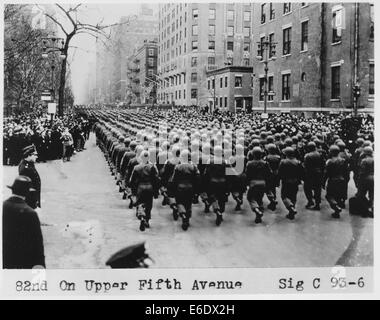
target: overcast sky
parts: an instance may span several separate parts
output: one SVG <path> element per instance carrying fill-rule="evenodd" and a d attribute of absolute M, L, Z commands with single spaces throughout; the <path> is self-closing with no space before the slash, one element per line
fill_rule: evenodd
<path fill-rule="evenodd" d="M 95 38 L 85 34 L 76 36 L 72 41 L 71 45 L 79 48 L 72 48 L 68 58 L 71 66 L 72 78 L 72 85 L 75 97 L 75 103 L 82 103 L 86 97 L 86 86 L 87 76 L 89 72 L 89 67 L 90 63 L 95 61 Z M 78 13 L 78 20 L 84 23 L 90 23 L 95 24 L 103 19 L 104 19 L 103 24 L 111 24 L 119 21 L 120 17 L 136 14 L 139 12 L 140 4 L 133 3 L 121 4 L 84 4 L 80 11 Z"/>

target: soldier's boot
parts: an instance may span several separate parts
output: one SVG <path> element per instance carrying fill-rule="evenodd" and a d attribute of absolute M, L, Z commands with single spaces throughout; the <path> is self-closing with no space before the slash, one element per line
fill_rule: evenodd
<path fill-rule="evenodd" d="M 143 218 L 141 218 L 140 221 L 140 228 L 139 226 L 140 231 L 143 231 L 141 232 L 145 231 L 145 227 L 146 227 L 145 223 L 145 219 Z"/>
<path fill-rule="evenodd" d="M 262 219 L 263 215 L 262 211 L 258 208 L 257 207 L 254 211 L 256 215 L 255 222 L 257 224 L 262 223 Z"/>
<path fill-rule="evenodd" d="M 129 209 L 132 209 L 134 205 L 134 200 L 133 202 L 132 196 L 128 196 L 129 200 L 130 198 Z"/>
<path fill-rule="evenodd" d="M 268 204 L 268 209 L 272 211 L 275 211 L 276 209 L 277 201 L 271 201 L 269 205 Z"/>
<path fill-rule="evenodd" d="M 340 218 L 340 214 L 342 210 L 337 204 L 333 209 L 334 209 L 334 213 L 331 216 L 333 217 L 331 218 L 338 219 Z"/>
<path fill-rule="evenodd" d="M 287 216 L 285 217 L 290 220 L 294 220 L 295 216 L 297 213 L 297 212 L 294 207 L 295 206 L 290 206 L 288 209 L 289 212 Z"/>
<path fill-rule="evenodd" d="M 314 202 L 312 200 L 308 200 L 308 201 L 305 207 L 306 209 L 310 209 L 314 206 Z"/>
<path fill-rule="evenodd" d="M 223 218 L 222 214 L 219 209 L 217 209 L 215 210 L 216 218 L 216 226 L 220 226 L 223 220 Z"/>
<path fill-rule="evenodd" d="M 127 194 L 125 190 L 124 190 L 122 198 L 124 201 L 127 197 Z"/>
<path fill-rule="evenodd" d="M 243 204 L 243 200 L 238 196 L 233 196 L 233 197 L 236 202 L 235 212 L 236 211 L 240 211 L 241 209 L 241 205 Z"/>
<path fill-rule="evenodd" d="M 185 232 L 188 229 L 189 225 L 189 220 L 187 216 L 186 217 L 186 213 L 181 213 L 182 223 L 182 228 Z"/>
<path fill-rule="evenodd" d="M 170 207 L 172 208 L 172 213 L 174 221 L 177 221 L 179 216 L 178 213 L 178 208 L 176 204 L 172 204 Z"/>
<path fill-rule="evenodd" d="M 311 210 L 320 211 L 320 204 L 318 203 L 316 203 L 315 206 L 312 207 Z"/>
<path fill-rule="evenodd" d="M 165 206 L 169 204 L 169 197 L 168 199 L 167 195 L 163 194 L 165 195 L 163 195 L 162 206 Z"/>
<path fill-rule="evenodd" d="M 346 207 L 345 200 L 343 200 L 338 203 L 340 204 L 338 204 L 341 209 L 345 209 Z"/>

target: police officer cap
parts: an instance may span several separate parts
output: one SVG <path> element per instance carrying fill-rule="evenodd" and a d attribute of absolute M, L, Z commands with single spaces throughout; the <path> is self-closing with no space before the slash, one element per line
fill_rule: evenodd
<path fill-rule="evenodd" d="M 36 152 L 37 152 L 34 145 L 30 145 L 22 149 L 23 153 L 23 157 L 25 158 Z"/>

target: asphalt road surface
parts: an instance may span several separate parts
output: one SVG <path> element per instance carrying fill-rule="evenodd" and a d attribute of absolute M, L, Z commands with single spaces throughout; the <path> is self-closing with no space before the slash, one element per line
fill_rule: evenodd
<path fill-rule="evenodd" d="M 44 239 L 47 268 L 107 268 L 104 263 L 113 253 L 126 246 L 145 240 L 147 247 L 147 251 L 154 261 L 153 268 L 274 267 L 330 267 L 338 263 L 345 266 L 373 266 L 373 220 L 349 216 L 348 210 L 343 210 L 341 220 L 331 219 L 331 210 L 324 198 L 319 212 L 304 209 L 306 202 L 301 185 L 298 198 L 297 209 L 299 213 L 294 221 L 285 219 L 286 211 L 281 201 L 275 213 L 266 209 L 262 224 L 257 225 L 245 199 L 242 211 L 234 212 L 235 203 L 231 199 L 227 205 L 223 224 L 219 227 L 215 227 L 215 215 L 211 213 L 203 214 L 203 204 L 194 205 L 190 228 L 185 233 L 181 228 L 181 221 L 173 221 L 170 208 L 161 206 L 162 198 L 155 200 L 152 213 L 151 228 L 143 232 L 139 232 L 139 222 L 135 216 L 135 210 L 128 209 L 128 201 L 122 199 L 103 154 L 95 145 L 95 137 L 93 133 L 86 145 L 86 150 L 73 156 L 70 162 L 55 161 L 35 164 L 42 180 L 42 207 L 40 215 Z M 12 183 L 17 173 L 17 167 L 3 167 L 3 197 L 7 198 L 11 191 L 4 186 Z M 351 182 L 349 189 L 350 197 L 356 192 Z"/>

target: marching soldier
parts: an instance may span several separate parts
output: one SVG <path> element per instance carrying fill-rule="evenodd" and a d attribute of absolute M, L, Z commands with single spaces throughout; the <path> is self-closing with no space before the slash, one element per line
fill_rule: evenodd
<path fill-rule="evenodd" d="M 150 228 L 149 222 L 151 218 L 151 212 L 153 204 L 153 197 L 157 198 L 158 196 L 159 178 L 157 169 L 154 164 L 149 162 L 149 155 L 148 151 L 142 151 L 140 157 L 140 163 L 136 165 L 133 169 L 130 180 L 129 184 L 131 188 L 133 196 L 137 197 L 136 198 L 136 215 L 140 222 L 140 230 L 144 232 L 145 228 Z"/>
<path fill-rule="evenodd" d="M 226 178 L 226 164 L 223 158 L 223 149 L 219 146 L 214 146 L 214 155 L 211 159 L 205 170 L 205 184 L 207 192 L 207 196 L 215 214 L 216 214 L 216 225 L 219 226 L 223 220 L 223 216 L 222 215 L 225 210 L 225 204 L 227 200 L 226 193 L 227 193 Z"/>
<path fill-rule="evenodd" d="M 268 144 L 267 147 L 268 154 L 265 159 L 269 166 L 270 170 L 270 174 L 268 178 L 267 179 L 267 193 L 272 195 L 273 197 L 273 201 L 268 205 L 268 209 L 274 211 L 276 208 L 277 203 L 276 198 L 276 189 L 279 185 L 279 177 L 278 175 L 279 167 L 281 160 L 281 156 L 280 158 L 278 147 L 274 144 Z"/>
<path fill-rule="evenodd" d="M 360 162 L 358 170 L 358 185 L 357 198 L 365 198 L 368 192 L 370 206 L 368 210 L 369 212 L 369 216 L 373 217 L 374 190 L 374 164 L 373 151 L 371 147 L 368 146 L 363 148 L 363 154 L 364 158 Z"/>
<path fill-rule="evenodd" d="M 347 149 L 346 148 L 346 144 L 342 141 L 337 142 L 337 144 L 340 150 L 339 156 L 345 160 L 347 168 L 348 168 L 347 173 L 345 177 L 344 194 L 344 200 L 341 205 L 342 205 L 343 210 L 345 207 L 345 201 L 347 200 L 348 196 L 348 185 L 350 178 L 350 173 L 351 169 L 350 167 L 351 159 L 351 155 Z"/>
<path fill-rule="evenodd" d="M 343 158 L 339 157 L 340 148 L 333 144 L 330 148 L 330 158 L 326 164 L 324 177 L 324 181 L 323 185 L 325 185 L 327 180 L 326 193 L 326 198 L 334 212 L 332 215 L 333 218 L 338 219 L 340 218 L 340 215 L 344 201 L 345 194 L 345 183 L 348 170 L 348 167 L 346 162 Z"/>
<path fill-rule="evenodd" d="M 130 201 L 129 208 L 132 209 L 134 205 L 133 192 L 131 191 L 131 187 L 129 183 L 131 178 L 131 176 L 136 165 L 137 166 L 138 165 L 141 158 L 141 154 L 144 150 L 142 146 L 138 145 L 135 150 L 135 157 L 130 160 L 128 164 L 127 171 L 125 179 L 126 183 L 126 197 L 128 197 Z"/>
<path fill-rule="evenodd" d="M 290 147 L 286 147 L 283 151 L 286 158 L 281 161 L 279 167 L 279 177 L 281 181 L 281 197 L 283 202 L 285 206 L 288 211 L 288 215 L 286 216 L 289 220 L 293 220 L 297 212 L 295 207 L 297 199 L 298 187 L 301 182 L 303 178 L 303 170 L 300 161 L 295 158 L 295 154 L 294 149 Z"/>
<path fill-rule="evenodd" d="M 262 222 L 263 210 L 263 197 L 266 191 L 268 191 L 266 181 L 270 175 L 270 169 L 268 164 L 262 159 L 263 155 L 263 150 L 259 147 L 254 147 L 250 153 L 250 157 L 246 167 L 245 176 L 246 174 L 246 180 L 248 184 L 248 190 L 247 199 L 249 203 L 252 210 L 256 215 L 255 223 L 257 224 Z M 274 202 L 274 198 L 272 194 L 267 193 L 269 199 L 272 204 Z"/>
<path fill-rule="evenodd" d="M 35 163 L 38 156 L 37 152 L 34 146 L 30 145 L 23 149 L 23 159 L 20 163 L 18 169 L 19 175 L 26 176 L 31 179 L 31 188 L 35 189 L 26 196 L 26 202 L 32 209 L 41 208 L 41 180 L 39 175 L 35 167 Z"/>
<path fill-rule="evenodd" d="M 306 208 L 314 210 L 320 210 L 321 196 L 322 184 L 322 180 L 324 169 L 324 164 L 325 164 L 321 155 L 316 149 L 316 144 L 313 142 L 309 142 L 307 146 L 308 153 L 305 155 L 304 162 L 305 177 L 304 180 L 304 189 L 305 195 L 308 201 Z"/>
<path fill-rule="evenodd" d="M 174 193 L 178 210 L 178 214 L 182 217 L 182 229 L 186 231 L 188 229 L 192 211 L 192 203 L 194 195 L 197 193 L 199 182 L 199 172 L 197 166 L 193 163 L 188 161 L 190 155 L 188 150 L 183 150 L 180 155 L 180 163 L 175 166 L 174 172 L 171 181 L 173 185 Z"/>

